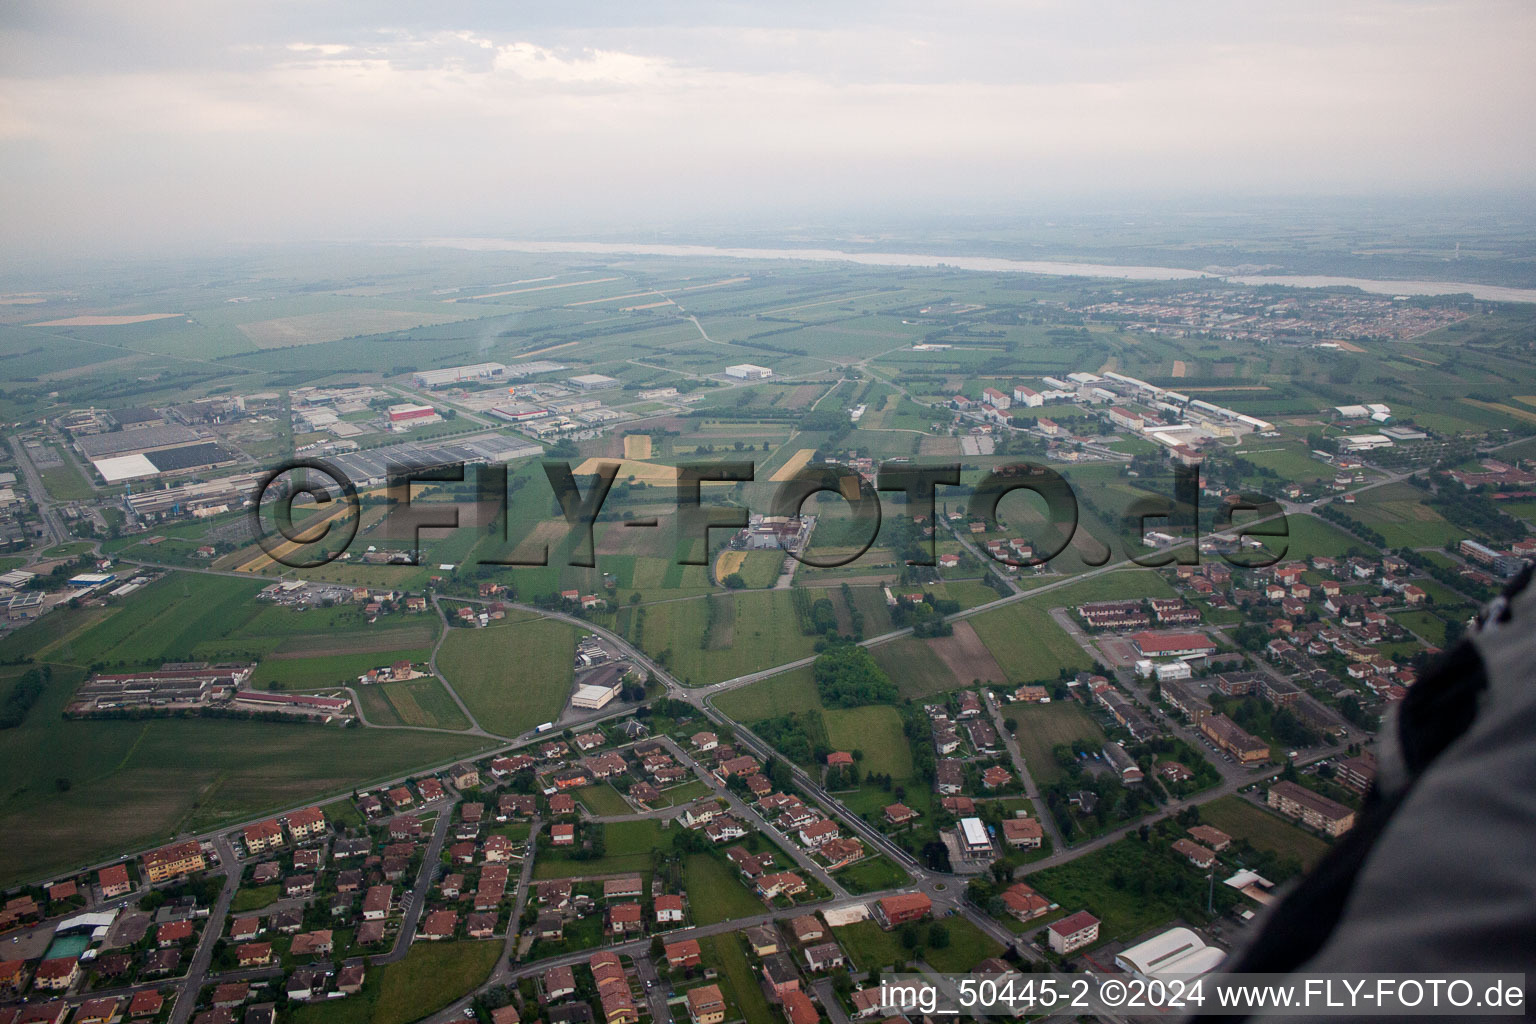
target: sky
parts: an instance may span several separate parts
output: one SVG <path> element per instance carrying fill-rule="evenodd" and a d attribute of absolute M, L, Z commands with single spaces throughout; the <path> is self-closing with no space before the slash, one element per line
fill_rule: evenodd
<path fill-rule="evenodd" d="M 410 238 L 458 234 L 627 236 L 681 222 L 799 223 L 845 209 L 982 213 L 1127 196 L 1454 194 L 1481 190 L 1529 192 L 1536 144 L 1536 75 L 1529 70 L 1536 6 L 1520 0 L 1445 2 L 1180 2 L 730 3 L 521 3 L 71 2 L 12 0 L 0 7 L 0 239 L 13 254 L 252 241 Z"/>

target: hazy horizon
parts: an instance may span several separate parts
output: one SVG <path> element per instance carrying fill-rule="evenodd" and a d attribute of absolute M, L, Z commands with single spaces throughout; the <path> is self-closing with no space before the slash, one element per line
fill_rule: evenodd
<path fill-rule="evenodd" d="M 839 218 L 881 223 L 1062 209 L 1111 210 L 1164 200 L 1200 208 L 1311 196 L 1489 198 L 1518 207 L 1531 188 L 1536 77 L 1522 71 L 1536 16 L 1530 5 L 1492 0 L 1476 3 L 1294 4 L 1282 12 L 1194 2 L 1175 9 L 1042 3 L 953 7 L 667 4 L 647 9 L 600 3 L 572 11 L 402 5 L 137 5 L 12 3 L 1 10 L 0 211 L 11 256 L 171 249 L 222 243 L 404 238 L 459 234 L 628 236 L 713 225 L 800 227 Z"/>

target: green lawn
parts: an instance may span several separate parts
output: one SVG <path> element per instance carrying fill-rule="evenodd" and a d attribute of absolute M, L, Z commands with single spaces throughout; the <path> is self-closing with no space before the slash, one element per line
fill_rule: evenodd
<path fill-rule="evenodd" d="M 362 993 L 342 1000 L 298 1006 L 290 1018 L 297 1024 L 406 1024 L 433 1014 L 479 986 L 489 976 L 503 947 L 499 941 L 451 941 L 413 944 L 403 961 L 369 969 Z"/>
<path fill-rule="evenodd" d="M 736 918 L 748 917 L 764 912 L 764 905 L 741 884 L 739 873 L 725 861 L 709 854 L 689 854 L 684 867 L 684 888 L 687 893 L 694 924 L 707 925 Z"/>
<path fill-rule="evenodd" d="M 852 893 L 859 894 L 898 888 L 908 885 L 911 880 L 909 875 L 898 865 L 883 856 L 867 858 L 839 871 L 833 876 Z"/>
<path fill-rule="evenodd" d="M 500 735 L 517 736 L 544 722 L 556 719 L 564 708 L 572 688 L 574 647 L 578 636 L 578 628 L 555 620 L 543 619 L 477 629 L 452 628 L 439 653 L 438 667 L 483 728 Z"/>
<path fill-rule="evenodd" d="M 275 884 L 263 886 L 238 889 L 231 905 L 231 911 L 238 913 L 259 910 L 268 906 L 280 899 L 282 894 L 281 886 Z"/>
<path fill-rule="evenodd" d="M 1227 795 L 1200 807 L 1201 819 L 1236 838 L 1245 838 L 1256 847 L 1299 860 L 1306 870 L 1314 866 L 1329 849 L 1328 844 L 1277 816 L 1255 806 L 1236 795 Z"/>
<path fill-rule="evenodd" d="M 67 455 L 60 453 L 61 463 L 39 470 L 39 474 L 49 495 L 58 500 L 65 501 L 76 501 L 91 499 L 95 493 L 88 482 Z"/>
<path fill-rule="evenodd" d="M 541 849 L 534 866 L 534 877 L 542 880 L 590 875 L 629 873 L 649 873 L 652 863 L 652 852 L 664 846 L 662 825 L 650 818 L 631 821 L 583 825 L 581 829 L 604 828 L 605 857 L 581 861 L 567 858 L 564 851 Z"/>
<path fill-rule="evenodd" d="M 1004 950 L 1001 944 L 990 938 L 967 919 L 957 915 L 938 922 L 922 921 L 913 926 L 920 937 L 923 958 L 941 973 L 964 973 L 985 957 L 1000 955 Z M 849 957 L 856 973 L 864 973 L 875 967 L 884 967 L 914 959 L 916 951 L 905 947 L 901 939 L 901 929 L 885 932 L 873 919 L 831 929 Z M 930 925 L 940 923 L 950 934 L 949 946 L 941 948 L 930 945 L 928 940 Z"/>
<path fill-rule="evenodd" d="M 822 713 L 829 740 L 833 749 L 847 751 L 862 750 L 863 758 L 859 765 L 861 772 L 889 773 L 894 780 L 904 780 L 912 776 L 911 746 L 903 731 L 900 713 L 896 708 L 888 706 L 866 706 L 852 709 L 829 709 Z"/>
<path fill-rule="evenodd" d="M 633 809 L 622 796 L 611 785 L 605 784 L 582 787 L 574 792 L 575 797 L 590 811 L 595 815 L 608 816 L 633 813 Z"/>
<path fill-rule="evenodd" d="M 1054 746 L 1080 740 L 1098 748 L 1105 740 L 1104 732 L 1088 711 L 1075 701 L 1065 700 L 1046 704 L 1014 705 L 1006 706 L 1004 712 L 1005 719 L 1017 722 L 1018 727 L 1015 733 L 1029 773 L 1039 786 L 1051 785 L 1062 777 L 1062 772 L 1051 753 Z"/>
<path fill-rule="evenodd" d="M 778 1024 L 781 1018 L 769 1007 L 756 974 L 748 960 L 740 936 L 734 932 L 700 938 L 701 957 L 706 965 L 713 968 L 718 974 L 717 981 L 727 1002 L 727 1020 L 744 1019 L 749 1024 Z"/>

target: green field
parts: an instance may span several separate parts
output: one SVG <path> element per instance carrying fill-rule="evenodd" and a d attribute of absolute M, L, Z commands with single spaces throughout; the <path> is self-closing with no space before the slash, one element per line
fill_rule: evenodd
<path fill-rule="evenodd" d="M 238 890 L 231 904 L 231 912 L 241 913 L 263 909 L 282 898 L 282 887 L 277 884 L 254 887 L 243 887 Z"/>
<path fill-rule="evenodd" d="M 421 767 L 453 761 L 483 746 L 478 740 L 442 733 L 396 732 L 281 723 L 175 719 L 66 721 L 59 715 L 80 674 L 56 669 L 53 681 L 22 727 L 0 732 L 0 758 L 7 766 L 7 787 L 0 808 L 0 827 L 9 838 L 0 850 L 0 885 L 116 856 L 120 852 L 162 843 L 181 831 L 210 828 L 342 792 Z"/>
<path fill-rule="evenodd" d="M 1356 504 L 1347 510 L 1348 516 L 1380 532 L 1388 547 L 1442 547 L 1449 542 L 1458 542 L 1467 537 L 1467 532 L 1448 521 L 1423 502 L 1427 493 L 1406 483 L 1395 483 L 1372 489 L 1359 495 Z"/>
<path fill-rule="evenodd" d="M 864 756 L 858 766 L 863 773 L 887 773 L 897 780 L 909 779 L 913 773 L 910 745 L 903 732 L 900 714 L 896 708 L 887 706 L 866 706 L 852 709 L 827 709 L 823 714 L 829 742 L 835 750 L 851 751 L 861 750 Z"/>
<path fill-rule="evenodd" d="M 727 1002 L 727 1020 L 743 1019 L 749 1024 L 777 1024 L 781 1017 L 771 1009 L 764 995 L 756 973 L 749 962 L 740 937 L 736 932 L 704 937 L 700 939 L 701 959 L 718 973 L 717 981 Z"/>
<path fill-rule="evenodd" d="M 605 784 L 583 787 L 574 791 L 575 798 L 595 815 L 608 816 L 630 814 L 634 811 L 620 793 L 610 785 Z"/>
<path fill-rule="evenodd" d="M 186 657 L 209 636 L 221 636 L 265 610 L 250 599 L 260 582 L 177 572 L 113 609 L 60 610 L 0 641 L 0 659 L 32 658 L 52 666 L 53 678 L 21 727 L 0 731 L 0 760 L 7 765 L 7 784 L 0 798 L 0 826 L 9 837 L 0 852 L 0 882 L 7 883 L 162 842 L 179 831 L 208 828 L 333 794 L 422 767 L 451 761 L 483 746 L 478 740 L 444 734 L 391 732 L 310 724 L 205 719 L 65 720 L 61 712 L 90 664 L 136 666 Z"/>
<path fill-rule="evenodd" d="M 684 889 L 688 893 L 690 910 L 695 924 L 706 925 L 737 918 L 753 916 L 764 912 L 764 905 L 741 884 L 739 871 L 723 860 L 709 854 L 689 854 L 684 865 Z"/>
<path fill-rule="evenodd" d="M 542 619 L 475 629 L 453 628 L 439 652 L 438 667 L 484 729 L 505 736 L 517 736 L 544 722 L 556 719 L 564 708 L 572 688 L 574 648 L 579 633 L 576 627 L 553 620 Z"/>
<path fill-rule="evenodd" d="M 1129 884 L 1126 879 L 1136 877 L 1151 855 L 1138 839 L 1123 839 L 1071 861 L 1030 874 L 1025 881 L 1069 912 L 1085 909 L 1101 919 L 1100 941 L 1125 940 L 1167 923 L 1180 914 L 1180 905 L 1171 895 L 1157 888 Z M 1199 888 L 1202 898 L 1206 890 L 1202 874 Z"/>
<path fill-rule="evenodd" d="M 917 698 L 970 684 L 970 679 L 959 680 L 926 640 L 907 636 L 873 647 L 871 653 L 875 660 L 897 686 L 901 696 Z"/>
<path fill-rule="evenodd" d="M 397 660 L 408 660 L 419 666 L 430 658 L 430 648 L 415 648 L 385 652 L 321 656 L 310 658 L 267 658 L 260 663 L 252 678 L 253 685 L 259 689 L 298 690 L 311 688 L 359 685 L 357 678 L 372 669 L 388 665 Z"/>
<path fill-rule="evenodd" d="M 709 648 L 700 647 L 705 637 L 707 610 L 704 600 L 687 600 L 648 605 L 642 647 L 687 685 L 700 685 L 724 680 L 812 654 L 815 638 L 801 634 L 790 591 L 754 591 L 729 595 L 733 610 L 727 627 L 718 623 L 711 631 Z"/>
<path fill-rule="evenodd" d="M 982 959 L 1002 954 L 1004 948 L 965 918 L 957 915 L 938 922 L 918 922 L 916 926 L 922 939 L 923 958 L 937 970 L 946 973 L 965 973 Z M 885 931 L 872 919 L 832 929 L 834 935 L 850 959 L 853 971 L 860 973 L 909 961 L 914 958 L 914 951 L 903 946 L 899 930 Z M 937 948 L 927 942 L 928 931 L 931 923 L 938 923 L 948 930 L 951 941 L 947 947 Z"/>
<path fill-rule="evenodd" d="M 1287 537 L 1266 539 L 1265 546 L 1277 554 L 1284 548 L 1284 558 L 1288 560 L 1306 560 L 1316 556 L 1340 558 L 1354 551 L 1364 554 L 1371 552 L 1370 546 L 1329 523 L 1310 515 L 1290 515 L 1286 517 Z"/>
<path fill-rule="evenodd" d="M 605 857 L 581 861 L 567 858 L 564 851 L 541 849 L 534 867 L 534 878 L 547 879 L 623 873 L 647 873 L 651 870 L 653 853 L 666 845 L 661 825 L 653 819 L 640 819 L 629 821 L 582 825 L 581 829 L 604 828 Z"/>
<path fill-rule="evenodd" d="M 1447 622 L 1432 612 L 1420 610 L 1421 611 L 1401 612 L 1393 613 L 1392 617 L 1403 626 L 1433 645 L 1440 646 L 1445 643 Z"/>
<path fill-rule="evenodd" d="M 499 941 L 449 941 L 412 944 L 404 960 L 368 970 L 362 993 L 342 1000 L 297 1006 L 291 1017 L 295 1024 L 404 1024 L 427 1017 L 478 987 L 489 976 L 503 948 Z"/>
<path fill-rule="evenodd" d="M 1004 710 L 1004 719 L 1019 723 L 1015 734 L 1030 774 L 1037 784 L 1044 786 L 1059 781 L 1063 774 L 1051 753 L 1054 746 L 1080 740 L 1097 749 L 1105 742 L 1105 734 L 1087 710 L 1074 701 L 1066 700 L 1047 704 L 1013 705 Z"/>
<path fill-rule="evenodd" d="M 1088 669 L 1092 662 L 1067 633 L 1051 619 L 1044 602 L 1025 600 L 983 613 L 969 620 L 1010 681 L 1025 682 L 1057 678 L 1062 668 L 1074 672 Z M 1049 604 L 1058 603 L 1053 594 Z"/>
<path fill-rule="evenodd" d="M 364 714 L 371 725 L 393 725 L 460 730 L 469 728 L 470 724 L 440 681 L 429 676 L 419 679 L 354 687 Z"/>
<path fill-rule="evenodd" d="M 1236 838 L 1245 838 L 1256 847 L 1299 860 L 1305 869 L 1313 867 L 1330 848 L 1327 843 L 1278 817 L 1253 805 L 1236 795 L 1227 795 L 1200 807 L 1202 821 L 1218 828 Z"/>
<path fill-rule="evenodd" d="M 803 667 L 722 694 L 713 701 L 718 709 L 737 721 L 750 723 L 794 711 L 810 710 L 821 706 L 811 668 Z"/>
<path fill-rule="evenodd" d="M 906 871 L 886 857 L 878 856 L 864 859 L 839 871 L 833 876 L 851 893 L 858 894 L 895 889 L 910 885 L 911 879 Z"/>

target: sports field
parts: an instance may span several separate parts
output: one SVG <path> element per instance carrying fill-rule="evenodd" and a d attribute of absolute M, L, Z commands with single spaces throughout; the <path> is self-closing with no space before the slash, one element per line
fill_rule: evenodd
<path fill-rule="evenodd" d="M 502 736 L 516 736 L 558 716 L 565 707 L 572 688 L 574 650 L 578 632 L 576 627 L 553 620 L 539 619 L 478 629 L 452 628 L 439 653 L 438 668 L 484 729 Z"/>

